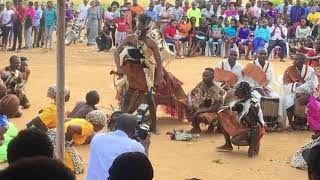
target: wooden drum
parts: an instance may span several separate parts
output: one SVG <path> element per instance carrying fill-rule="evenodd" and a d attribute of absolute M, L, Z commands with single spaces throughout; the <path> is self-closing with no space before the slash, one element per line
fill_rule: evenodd
<path fill-rule="evenodd" d="M 280 125 L 280 122 L 278 122 L 278 118 L 279 100 L 278 98 L 264 97 L 262 97 L 260 103 L 263 114 L 264 120 L 267 126 L 267 127 L 266 131 L 273 132 L 271 131 L 276 131 Z"/>

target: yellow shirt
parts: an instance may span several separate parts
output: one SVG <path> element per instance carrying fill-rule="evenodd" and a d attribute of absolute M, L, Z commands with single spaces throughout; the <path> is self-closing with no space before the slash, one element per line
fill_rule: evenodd
<path fill-rule="evenodd" d="M 84 119 L 76 118 L 74 118 L 69 121 L 65 122 L 65 134 L 67 130 L 69 125 L 77 125 L 81 126 L 82 129 L 81 134 L 74 134 L 72 137 L 73 140 L 76 145 L 80 145 L 85 143 L 86 139 L 94 133 L 93 126 L 91 123 Z"/>
<path fill-rule="evenodd" d="M 315 14 L 311 13 L 307 16 L 307 20 L 311 22 L 313 25 L 317 25 L 318 23 L 319 18 L 320 20 L 320 13 L 318 12 L 314 13 Z"/>
<path fill-rule="evenodd" d="M 55 104 L 53 103 L 52 102 L 49 106 L 45 107 L 39 115 L 39 117 L 43 123 L 47 126 L 47 128 L 51 129 L 56 127 L 56 111 L 57 109 Z"/>

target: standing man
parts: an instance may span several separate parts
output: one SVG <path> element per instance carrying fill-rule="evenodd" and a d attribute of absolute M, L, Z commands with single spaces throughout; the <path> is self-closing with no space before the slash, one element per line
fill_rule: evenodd
<path fill-rule="evenodd" d="M 283 24 L 283 20 L 280 18 L 278 18 L 276 24 L 272 26 L 271 31 L 271 38 L 269 42 L 267 50 L 268 50 L 268 58 L 273 48 L 277 46 L 280 46 L 281 50 L 280 57 L 280 62 L 284 62 L 284 58 L 287 50 L 286 45 L 287 33 L 287 29 Z"/>
<path fill-rule="evenodd" d="M 150 1 L 149 8 L 146 9 L 144 13 L 148 16 L 151 17 L 152 21 L 155 22 L 158 20 L 158 16 L 154 9 L 154 4 L 155 3 L 151 2 Z"/>
<path fill-rule="evenodd" d="M 11 33 L 13 18 L 14 20 L 14 13 L 12 9 L 11 11 L 11 6 L 10 2 L 6 2 L 6 6 L 4 10 L 2 11 L 2 15 L 0 21 L 3 32 L 2 33 L 3 37 L 2 38 L 2 44 L 1 48 L 2 50 L 6 50 L 8 40 L 9 36 L 10 31 Z"/>
<path fill-rule="evenodd" d="M 136 123 L 136 118 L 129 114 L 124 113 L 117 118 L 116 127 L 116 131 L 98 135 L 94 136 L 91 142 L 90 147 L 90 153 L 88 167 L 88 171 L 87 175 L 86 180 L 103 180 L 108 179 L 109 175 L 109 169 L 112 165 L 114 160 L 120 155 L 127 152 L 140 152 L 144 154 L 148 155 L 148 153 L 150 142 L 150 135 L 144 140 L 139 140 L 139 142 L 133 139 L 135 131 Z"/>
<path fill-rule="evenodd" d="M 22 0 L 18 0 L 16 4 L 15 3 L 13 8 L 14 14 L 13 28 L 14 36 L 14 40 L 12 48 L 8 51 L 16 51 L 17 42 L 18 40 L 18 47 L 17 51 L 19 52 L 21 51 L 22 43 L 22 34 L 23 24 L 25 17 L 25 9 L 22 4 Z"/>
<path fill-rule="evenodd" d="M 135 15 L 139 15 L 144 13 L 144 11 L 143 7 L 138 4 L 138 0 L 133 0 L 132 3 L 133 1 L 133 5 L 131 9 L 135 14 Z"/>
<path fill-rule="evenodd" d="M 36 47 L 40 47 L 42 48 L 44 44 L 45 34 L 45 18 L 44 14 L 45 8 L 45 4 L 43 3 L 42 2 L 41 7 L 42 17 L 40 18 L 39 29 L 37 36 L 36 43 Z"/>
<path fill-rule="evenodd" d="M 199 27 L 200 23 L 201 13 L 200 9 L 196 7 L 196 3 L 194 2 L 192 2 L 192 6 L 187 12 L 187 16 L 189 20 L 191 17 L 195 17 L 196 18 L 196 22 L 195 26 L 198 27 Z"/>
<path fill-rule="evenodd" d="M 40 21 L 42 17 L 42 11 L 39 7 L 39 3 L 37 2 L 34 3 L 35 9 L 35 14 L 33 20 L 33 31 L 34 35 L 33 48 L 37 46 L 36 45 L 38 38 L 39 31 L 40 25 Z"/>
<path fill-rule="evenodd" d="M 85 27 L 85 21 L 87 19 L 88 11 L 89 7 L 90 7 L 88 3 L 88 0 L 83 0 L 83 3 L 79 6 L 77 11 L 78 13 L 78 20 L 82 23 L 82 27 Z M 85 37 L 86 32 L 85 28 L 80 32 L 80 42 L 82 42 L 84 35 Z"/>
<path fill-rule="evenodd" d="M 176 0 L 175 3 L 175 7 L 173 9 L 173 13 L 175 17 L 175 18 L 179 23 L 180 21 L 181 20 L 184 13 L 182 8 L 181 6 L 182 2 L 180 0 Z"/>
<path fill-rule="evenodd" d="M 296 23 L 298 23 L 303 15 L 305 14 L 305 10 L 301 5 L 301 0 L 296 0 L 296 6 L 292 6 L 291 10 L 290 11 L 290 17 L 291 23 L 294 25 L 292 26 L 296 26 Z"/>

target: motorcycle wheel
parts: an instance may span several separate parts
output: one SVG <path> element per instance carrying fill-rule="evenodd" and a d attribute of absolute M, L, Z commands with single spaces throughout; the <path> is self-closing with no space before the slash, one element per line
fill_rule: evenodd
<path fill-rule="evenodd" d="M 65 41 L 65 45 L 67 46 L 71 44 L 74 40 L 76 38 L 76 34 L 74 32 L 70 31 L 66 34 Z"/>

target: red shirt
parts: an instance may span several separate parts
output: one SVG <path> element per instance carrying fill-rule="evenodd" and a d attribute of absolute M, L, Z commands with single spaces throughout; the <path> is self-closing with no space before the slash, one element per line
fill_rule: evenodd
<path fill-rule="evenodd" d="M 191 8 L 189 7 L 183 7 L 184 13 L 188 13 L 186 12 Z"/>
<path fill-rule="evenodd" d="M 167 38 L 175 38 L 176 32 L 176 28 L 171 25 L 168 25 L 165 29 L 163 33 L 164 33 L 164 37 Z"/>
<path fill-rule="evenodd" d="M 127 25 L 126 20 L 125 18 L 117 18 L 119 19 L 115 19 L 117 20 L 115 21 L 117 25 L 117 28 L 118 32 L 126 32 L 126 23 Z"/>
<path fill-rule="evenodd" d="M 25 8 L 23 7 L 17 6 L 13 8 L 14 14 L 14 19 L 19 21 L 22 22 L 24 20 L 25 16 Z"/>

